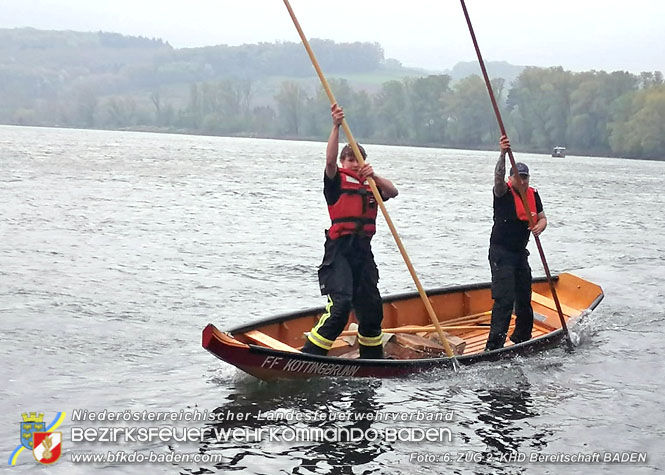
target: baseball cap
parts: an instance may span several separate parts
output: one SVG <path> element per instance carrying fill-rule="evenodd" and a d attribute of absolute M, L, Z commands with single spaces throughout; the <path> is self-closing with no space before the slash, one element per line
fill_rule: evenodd
<path fill-rule="evenodd" d="M 518 162 L 514 165 L 516 165 L 517 169 L 519 175 L 524 175 L 529 176 L 529 169 L 527 165 L 521 162 Z M 510 175 L 513 175 L 514 173 L 513 167 L 511 167 L 510 171 Z"/>

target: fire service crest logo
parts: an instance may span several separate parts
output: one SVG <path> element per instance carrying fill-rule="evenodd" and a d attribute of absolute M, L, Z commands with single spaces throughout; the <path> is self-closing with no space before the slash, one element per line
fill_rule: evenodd
<path fill-rule="evenodd" d="M 27 449 L 33 452 L 34 459 L 43 464 L 51 464 L 57 461 L 60 457 L 62 453 L 62 432 L 56 432 L 55 429 L 61 425 L 65 418 L 65 412 L 58 412 L 53 420 L 47 425 L 44 421 L 44 413 L 30 412 L 28 413 L 22 413 L 22 422 L 20 422 L 20 443 L 10 455 L 8 463 L 11 466 L 16 465 L 17 458 L 23 450 Z"/>

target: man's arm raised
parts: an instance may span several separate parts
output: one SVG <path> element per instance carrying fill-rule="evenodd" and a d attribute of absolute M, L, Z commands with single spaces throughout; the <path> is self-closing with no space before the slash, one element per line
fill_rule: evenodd
<path fill-rule="evenodd" d="M 493 189 L 495 196 L 500 197 L 504 195 L 507 191 L 507 186 L 505 180 L 505 156 L 510 146 L 510 142 L 506 136 L 501 136 L 500 143 L 501 150 L 500 155 L 495 167 L 494 178 L 494 187 Z"/>
<path fill-rule="evenodd" d="M 337 164 L 337 158 L 339 143 L 339 129 L 342 123 L 344 116 L 343 109 L 336 104 L 331 105 L 331 112 L 333 123 L 326 150 L 326 163 L 325 172 L 328 177 L 332 179 L 336 174 L 338 169 Z"/>

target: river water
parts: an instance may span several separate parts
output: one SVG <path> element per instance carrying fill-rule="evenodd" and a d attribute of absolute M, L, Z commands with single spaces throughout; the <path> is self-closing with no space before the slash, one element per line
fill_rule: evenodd
<path fill-rule="evenodd" d="M 209 321 L 224 329 L 276 314 L 323 305 L 316 279 L 328 217 L 321 191 L 325 145 L 320 143 L 1 126 L 0 131 L 0 359 L 0 443 L 7 460 L 20 440 L 21 413 L 43 411 L 45 423 L 64 410 L 62 457 L 43 473 L 88 473 L 104 468 L 112 473 L 384 474 L 493 473 L 652 473 L 664 469 L 665 416 L 662 409 L 665 276 L 664 162 L 516 154 L 532 168 L 532 184 L 540 190 L 549 222 L 541 241 L 553 273 L 568 271 L 601 285 L 606 295 L 602 304 L 575 329 L 580 341 L 572 355 L 559 348 L 531 357 L 464 368 L 458 375 L 443 371 L 394 380 L 334 380 L 264 383 L 243 374 L 201 349 L 201 330 Z M 399 187 L 400 196 L 386 204 L 425 288 L 489 281 L 487 246 L 491 227 L 493 168 L 498 153 L 368 145 L 369 162 Z M 178 422 L 182 429 L 209 429 L 202 441 L 73 441 L 75 429 L 100 425 L 71 420 L 75 411 L 215 413 L 218 422 Z M 383 295 L 415 290 L 407 269 L 382 219 L 374 243 Z M 72 456 L 83 449 L 101 453 L 111 451 L 207 454 L 215 459 L 136 464 L 120 462 L 74 463 Z M 621 456 L 646 454 L 646 458 L 631 464 L 534 462 L 534 456 L 589 456 L 616 452 Z M 358 440 L 302 440 L 315 429 L 345 429 L 361 431 Z M 29 474 L 42 467 L 24 450 L 8 470 Z M 210 429 L 237 429 L 235 434 L 219 441 L 210 436 Z M 531 242 L 533 275 L 544 275 L 535 247 Z M 418 442 L 424 430 L 434 428 L 439 436 Z M 259 439 L 250 438 L 260 429 L 273 430 Z M 132 421 L 101 426 L 137 426 Z M 445 420 L 421 420 L 437 414 Z"/>

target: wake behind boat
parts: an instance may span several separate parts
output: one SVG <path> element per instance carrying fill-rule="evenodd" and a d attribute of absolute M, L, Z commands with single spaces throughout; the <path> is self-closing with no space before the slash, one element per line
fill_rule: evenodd
<path fill-rule="evenodd" d="M 386 358 L 380 360 L 358 359 L 355 326 L 355 317 L 352 313 L 345 330 L 335 342 L 328 356 L 311 355 L 300 351 L 305 341 L 305 332 L 309 331 L 326 310 L 322 307 L 281 315 L 226 331 L 221 331 L 209 323 L 203 331 L 202 346 L 215 356 L 262 380 L 322 377 L 391 377 L 404 376 L 437 368 L 453 368 L 452 358 L 446 356 L 418 292 L 387 297 L 383 299 L 383 330 L 387 337 L 384 346 Z M 546 278 L 533 279 L 532 305 L 535 315 L 532 340 L 513 345 L 508 339 L 504 348 L 488 352 L 484 351 L 489 329 L 493 301 L 489 283 L 475 284 L 438 289 L 426 292 L 450 344 L 456 351 L 458 363 L 466 365 L 540 351 L 558 345 L 565 336 Z M 571 274 L 564 273 L 552 279 L 567 325 L 581 315 L 594 309 L 604 297 L 601 287 Z M 514 327 L 514 314 L 510 330 Z"/>

